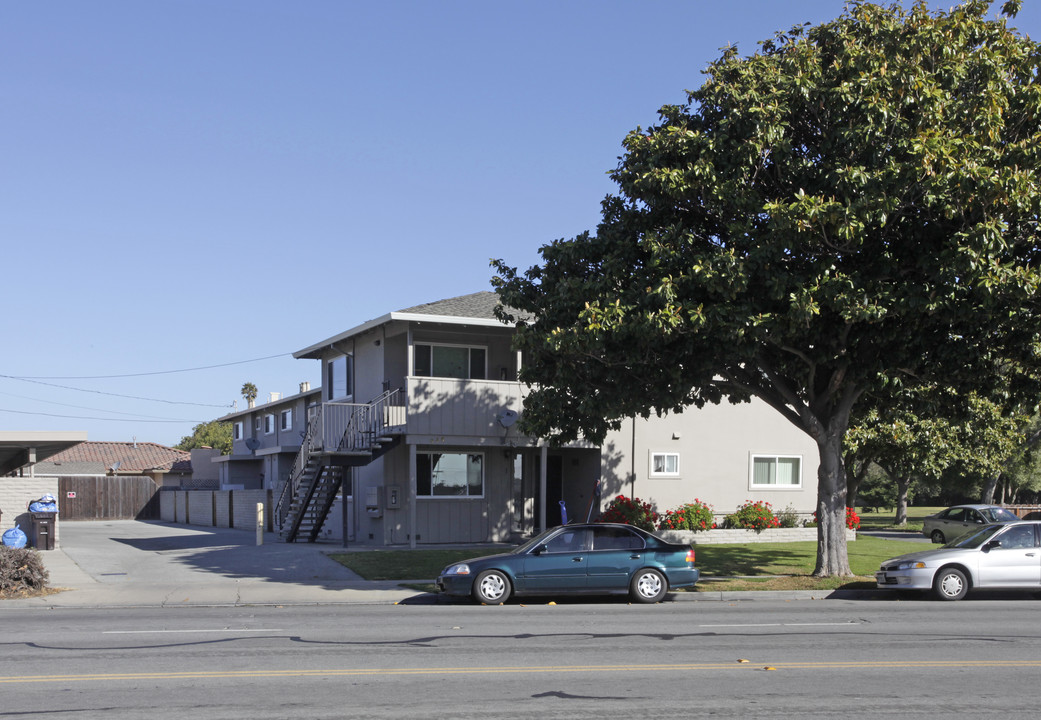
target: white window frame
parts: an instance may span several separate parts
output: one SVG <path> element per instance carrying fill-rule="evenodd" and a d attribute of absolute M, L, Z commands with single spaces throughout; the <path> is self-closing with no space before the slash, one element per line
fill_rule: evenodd
<path fill-rule="evenodd" d="M 293 413 L 292 409 L 286 409 L 281 411 L 280 412 L 280 429 L 283 431 L 288 431 L 292 430 L 293 424 Z"/>
<path fill-rule="evenodd" d="M 649 450 L 649 464 L 648 469 L 649 477 L 654 478 L 676 478 L 680 477 L 680 453 L 673 451 L 667 451 Z M 666 470 L 662 471 L 655 471 L 655 459 L 663 456 Z M 671 456 L 675 458 L 675 470 L 668 470 L 668 460 Z"/>
<path fill-rule="evenodd" d="M 432 342 L 418 341 L 413 343 L 412 364 L 411 372 L 414 377 L 447 377 L 451 379 L 478 380 L 488 380 L 488 368 L 489 352 L 487 346 L 479 345 L 459 344 Z M 467 350 L 467 364 L 466 368 L 467 378 L 455 378 L 451 376 L 433 375 L 433 359 L 434 349 L 439 347 L 444 348 L 462 348 Z M 431 375 L 419 375 L 416 371 L 416 349 L 421 346 L 429 347 L 431 354 Z M 484 352 L 484 366 L 483 377 L 477 378 L 472 377 L 472 364 L 471 353 L 474 349 Z"/>
<path fill-rule="evenodd" d="M 244 424 L 241 420 L 233 424 L 233 440 L 244 440 Z"/>
<path fill-rule="evenodd" d="M 754 453 L 749 455 L 749 489 L 760 491 L 794 491 L 803 489 L 803 476 L 804 460 L 803 455 L 787 454 Z M 756 460 L 773 460 L 775 465 L 781 460 L 798 460 L 798 473 L 797 482 L 793 484 L 761 483 L 755 483 L 755 466 Z"/>
<path fill-rule="evenodd" d="M 269 435 L 274 434 L 276 429 L 275 417 L 273 413 L 268 413 L 264 415 L 264 434 Z"/>
<path fill-rule="evenodd" d="M 434 485 L 432 477 L 430 485 L 431 494 L 424 494 L 420 493 L 417 480 L 417 498 L 424 500 L 470 500 L 483 499 L 485 491 L 487 478 L 486 475 L 486 460 L 484 452 L 475 452 L 457 451 L 428 450 L 426 451 L 417 451 L 417 456 L 424 455 L 452 455 L 477 456 L 481 458 L 481 494 L 453 495 L 438 495 L 432 494 Z"/>

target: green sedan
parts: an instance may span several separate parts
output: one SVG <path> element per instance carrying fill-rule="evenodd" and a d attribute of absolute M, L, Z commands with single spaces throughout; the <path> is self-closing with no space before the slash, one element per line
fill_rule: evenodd
<path fill-rule="evenodd" d="M 469 596 L 481 604 L 502 604 L 513 596 L 530 595 L 550 596 L 568 594 L 628 594 L 635 602 L 652 603 L 661 601 L 670 589 L 694 586 L 700 574 L 694 566 L 695 553 L 690 546 L 669 543 L 652 534 L 629 525 L 593 523 L 564 525 L 550 529 L 509 552 L 455 563 L 445 568 L 436 580 L 439 591 L 449 596 Z"/>

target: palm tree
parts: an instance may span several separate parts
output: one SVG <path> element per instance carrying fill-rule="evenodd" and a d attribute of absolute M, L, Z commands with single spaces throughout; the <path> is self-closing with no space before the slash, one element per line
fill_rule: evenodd
<path fill-rule="evenodd" d="M 257 386 L 250 382 L 246 382 L 241 389 L 242 396 L 247 400 L 248 406 L 250 408 L 254 407 L 256 398 L 258 394 Z"/>

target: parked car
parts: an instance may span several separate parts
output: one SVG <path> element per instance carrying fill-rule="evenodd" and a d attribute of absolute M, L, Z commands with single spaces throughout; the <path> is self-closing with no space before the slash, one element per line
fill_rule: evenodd
<path fill-rule="evenodd" d="M 944 544 L 966 533 L 988 524 L 1015 522 L 1020 519 L 1013 512 L 999 506 L 979 504 L 953 506 L 926 518 L 923 523 L 923 534 L 935 543 Z"/>
<path fill-rule="evenodd" d="M 693 586 L 700 576 L 694 566 L 695 554 L 689 545 L 673 544 L 628 524 L 566 524 L 549 530 L 509 552 L 455 563 L 445 568 L 436 580 L 439 591 L 452 596 L 471 596 L 475 601 L 486 604 L 502 604 L 512 596 L 576 594 L 629 594 L 635 602 L 652 603 L 662 600 L 670 589 Z"/>
<path fill-rule="evenodd" d="M 987 525 L 938 549 L 912 553 L 884 561 L 876 575 L 876 587 L 915 590 L 932 590 L 936 597 L 945 600 L 960 600 L 972 588 L 1020 588 L 1041 591 L 1041 521 L 1018 521 L 1013 523 Z"/>

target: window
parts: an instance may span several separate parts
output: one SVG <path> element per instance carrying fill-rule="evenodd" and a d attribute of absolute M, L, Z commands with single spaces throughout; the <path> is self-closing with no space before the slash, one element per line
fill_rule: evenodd
<path fill-rule="evenodd" d="M 287 431 L 292 429 L 292 409 L 282 410 L 280 414 L 280 429 L 283 431 Z"/>
<path fill-rule="evenodd" d="M 244 425 L 242 421 L 234 423 L 233 428 L 233 440 L 242 440 L 244 437 Z"/>
<path fill-rule="evenodd" d="M 789 489 L 801 488 L 801 456 L 752 456 L 752 469 L 751 488 Z"/>
<path fill-rule="evenodd" d="M 254 425 L 254 434 L 255 436 L 260 434 L 262 425 L 262 421 L 260 417 L 255 417 L 253 425 Z"/>
<path fill-rule="evenodd" d="M 455 378 L 462 379 L 486 379 L 486 349 L 482 347 L 452 346 L 448 345 L 417 344 L 414 347 L 414 365 L 413 372 L 414 376 Z"/>
<path fill-rule="evenodd" d="M 417 496 L 436 497 L 483 497 L 483 455 L 462 453 L 417 453 Z"/>
<path fill-rule="evenodd" d="M 590 544 L 590 537 L 591 531 L 587 528 L 578 528 L 574 529 L 565 529 L 545 543 L 547 553 L 581 553 L 588 552 Z"/>
<path fill-rule="evenodd" d="M 265 434 L 273 434 L 275 431 L 275 418 L 273 414 L 266 414 L 264 417 L 264 430 Z"/>
<path fill-rule="evenodd" d="M 616 550 L 643 549 L 645 545 L 644 540 L 633 532 L 623 528 L 599 527 L 594 528 L 593 550 Z"/>
<path fill-rule="evenodd" d="M 679 453 L 657 452 L 652 451 L 650 455 L 650 477 L 679 477 Z"/>
<path fill-rule="evenodd" d="M 326 384 L 329 389 L 328 400 L 344 399 L 353 395 L 353 356 L 342 355 L 327 361 Z"/>

